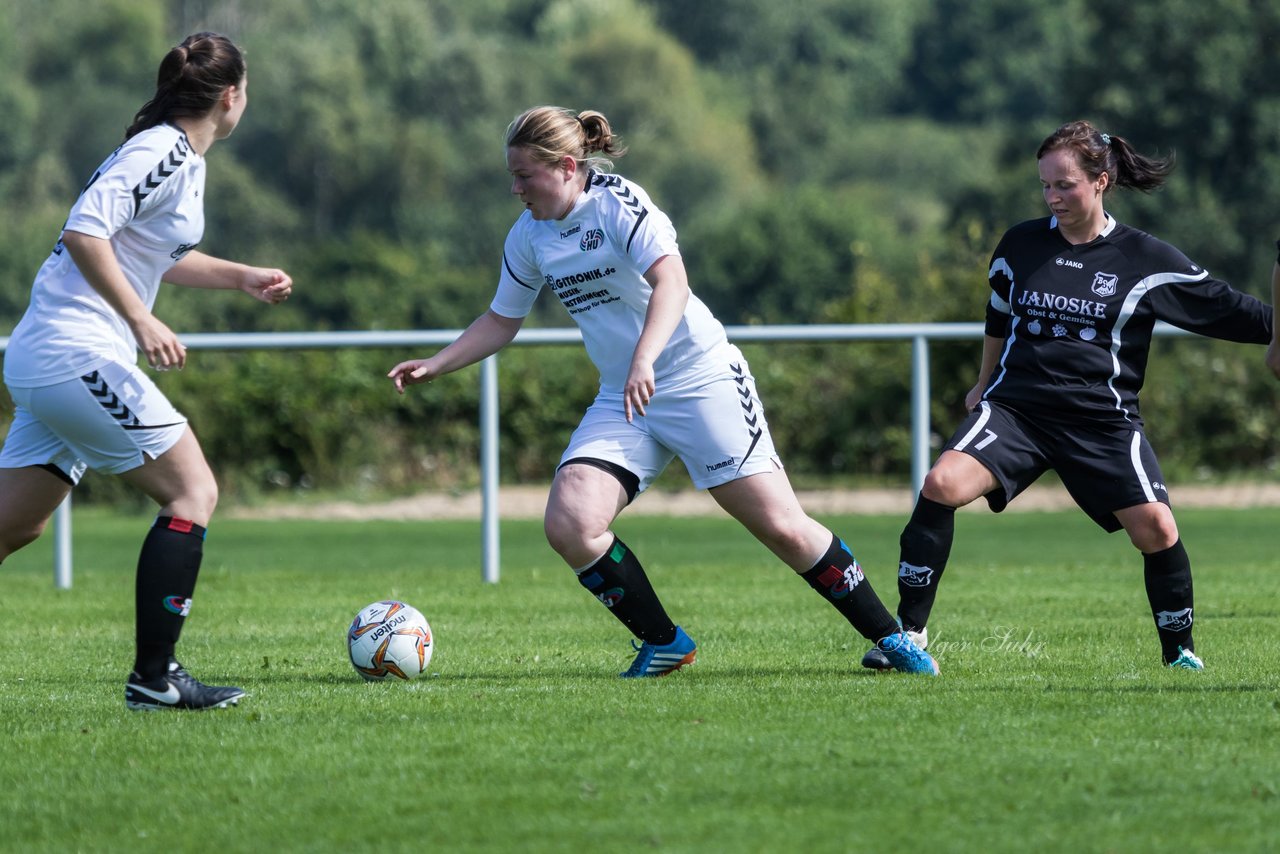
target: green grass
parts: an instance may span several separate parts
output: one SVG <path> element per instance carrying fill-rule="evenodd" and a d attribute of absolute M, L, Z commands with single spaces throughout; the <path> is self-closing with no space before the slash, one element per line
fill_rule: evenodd
<path fill-rule="evenodd" d="M 943 851 L 1274 851 L 1280 838 L 1280 534 L 1273 511 L 1187 511 L 1178 518 L 1196 569 L 1198 649 L 1210 669 L 1200 674 L 1163 670 L 1143 591 L 1141 561 L 1122 535 L 1106 536 L 1078 513 L 960 514 L 953 558 L 930 632 L 944 671 L 938 680 L 866 673 L 856 665 L 867 644 L 807 587 L 727 519 L 623 519 L 617 529 L 643 560 L 672 613 L 701 645 L 698 665 L 659 681 L 618 681 L 631 656 L 625 633 L 575 582 L 545 545 L 538 522 L 504 522 L 501 584 L 480 582 L 478 524 L 214 522 L 199 591 L 179 652 L 197 677 L 245 686 L 251 695 L 238 709 L 200 714 L 128 714 L 121 699 L 132 646 L 132 568 L 147 519 L 77 510 L 74 589 L 54 590 L 48 537 L 0 567 L 0 621 L 9 637 L 0 648 L 0 850 L 11 851 Z M 438 640 L 429 676 L 409 684 L 364 684 L 345 660 L 344 628 L 359 607 L 383 597 L 404 598 L 427 614 Z M 899 517 L 826 519 L 853 546 L 874 585 L 892 607 Z"/>

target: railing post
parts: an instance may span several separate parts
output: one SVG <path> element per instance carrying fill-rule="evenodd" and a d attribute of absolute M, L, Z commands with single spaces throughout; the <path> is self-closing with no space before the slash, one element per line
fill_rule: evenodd
<path fill-rule="evenodd" d="M 727 327 L 731 341 L 858 341 L 911 339 L 913 343 L 912 438 L 912 487 L 918 493 L 930 463 L 929 384 L 928 347 L 929 339 L 982 338 L 982 323 L 963 324 L 835 324 Z M 463 330 L 404 330 L 394 331 L 271 333 L 194 333 L 183 337 L 183 343 L 191 349 L 222 350 L 352 348 L 381 348 L 432 345 L 445 346 L 454 341 Z M 481 445 L 483 536 L 482 574 L 485 582 L 497 583 L 499 575 L 498 460 L 498 386 L 496 357 L 490 357 L 481 364 Z M 71 508 L 69 499 L 55 511 L 54 521 L 57 540 L 54 557 L 55 586 L 63 589 L 71 587 Z M 513 344 L 581 344 L 581 332 L 574 328 L 522 329 Z M 1190 335 L 1185 331 L 1159 321 L 1154 328 L 1154 335 Z M 9 338 L 0 335 L 0 355 L 6 350 Z"/>
<path fill-rule="evenodd" d="M 499 479 L 498 432 L 498 391 L 497 354 L 486 357 L 481 366 L 480 415 L 482 500 L 482 577 L 484 582 L 496 584 L 499 580 L 499 514 L 498 501 Z"/>
<path fill-rule="evenodd" d="M 72 585 L 72 527 L 71 512 L 72 496 L 69 491 L 67 495 L 54 512 L 54 580 L 56 589 L 70 589 Z"/>
<path fill-rule="evenodd" d="M 912 502 L 920 492 L 930 465 L 930 378 L 928 338 L 923 335 L 916 335 L 912 340 L 912 452 Z"/>

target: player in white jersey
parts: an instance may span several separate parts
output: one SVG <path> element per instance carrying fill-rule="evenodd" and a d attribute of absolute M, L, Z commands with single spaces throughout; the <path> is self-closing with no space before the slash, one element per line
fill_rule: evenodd
<path fill-rule="evenodd" d="M 4 356 L 4 379 L 17 408 L 0 454 L 0 560 L 39 537 L 53 512 L 88 468 L 122 477 L 156 501 L 161 509 L 142 546 L 136 577 L 136 656 L 124 690 L 128 709 L 199 708 L 234 706 L 245 693 L 238 688 L 206 686 L 193 678 L 173 656 L 190 605 L 202 556 L 204 534 L 217 501 L 217 483 L 187 422 L 136 363 L 139 349 L 156 371 L 184 367 L 187 352 L 177 336 L 150 312 L 162 281 L 188 287 L 240 290 L 270 305 L 288 299 L 293 282 L 283 271 L 225 261 L 196 251 L 204 226 L 205 153 L 216 140 L 226 138 L 238 124 L 247 103 L 247 77 L 242 53 L 224 36 L 199 32 L 168 52 L 160 65 L 155 96 L 137 113 L 123 143 L 99 167 L 72 207 L 60 239 L 36 276 L 29 307 L 10 338 Z"/>
<path fill-rule="evenodd" d="M 547 539 L 587 588 L 643 643 L 624 677 L 659 677 L 695 660 L 696 644 L 667 615 L 634 554 L 610 529 L 615 517 L 679 455 L 694 482 L 830 602 L 901 671 L 934 674 L 937 665 L 903 633 L 869 585 L 845 542 L 803 512 L 777 457 L 748 364 L 705 305 L 690 291 L 672 223 L 637 184 L 600 170 L 624 151 L 602 113 L 538 106 L 519 115 L 506 131 L 507 167 L 513 178 L 512 191 L 526 206 L 507 237 L 497 291 L 489 309 L 453 342 L 430 358 L 399 363 L 388 374 L 399 392 L 492 356 L 514 338 L 544 285 L 552 290 L 581 329 L 588 353 L 600 373 L 599 394 L 568 443 L 552 485 L 545 517 Z"/>

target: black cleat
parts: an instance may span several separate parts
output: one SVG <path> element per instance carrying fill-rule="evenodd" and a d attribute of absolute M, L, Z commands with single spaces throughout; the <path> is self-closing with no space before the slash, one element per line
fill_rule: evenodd
<path fill-rule="evenodd" d="M 196 710 L 234 706 L 246 695 L 242 689 L 234 687 L 207 686 L 195 679 L 176 660 L 170 658 L 167 675 L 150 680 L 144 680 L 135 672 L 131 673 L 126 683 L 125 692 L 126 707 L 130 710 L 145 710 L 176 709 Z"/>

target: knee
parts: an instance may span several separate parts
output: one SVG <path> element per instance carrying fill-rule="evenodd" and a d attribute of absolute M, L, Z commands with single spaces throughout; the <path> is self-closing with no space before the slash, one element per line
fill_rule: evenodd
<path fill-rule="evenodd" d="M 594 542 L 602 536 L 607 529 L 595 530 L 583 519 L 571 514 L 549 511 L 544 517 L 544 533 L 549 544 L 554 551 L 572 565 L 576 565 L 583 560 L 583 554 L 593 550 Z"/>
<path fill-rule="evenodd" d="M 927 474 L 922 485 L 921 494 L 928 499 L 937 503 L 955 507 L 968 503 L 963 497 L 964 492 L 972 489 L 972 485 L 966 483 L 964 479 L 952 468 L 944 466 L 935 466 Z"/>
<path fill-rule="evenodd" d="M 166 512 L 177 517 L 191 520 L 206 527 L 215 512 L 219 497 L 219 490 L 215 478 L 211 475 L 192 480 L 183 485 L 181 493 L 162 508 L 162 513 Z"/>
<path fill-rule="evenodd" d="M 209 520 L 216 509 L 219 498 L 219 490 L 216 480 L 211 476 L 202 480 L 192 488 L 189 499 L 194 509 L 202 515 L 205 520 Z"/>
<path fill-rule="evenodd" d="M 47 520 L 41 520 L 34 523 L 0 530 L 0 561 L 39 538 L 46 527 Z"/>
<path fill-rule="evenodd" d="M 786 559 L 794 555 L 806 555 L 818 548 L 824 551 L 831 541 L 831 533 L 805 514 L 780 516 L 766 516 L 755 533 L 758 539 L 775 554 L 782 556 Z"/>
<path fill-rule="evenodd" d="M 1151 554 L 1168 549 L 1178 542 L 1180 535 L 1175 521 L 1171 513 L 1162 513 L 1142 520 L 1140 524 L 1134 525 L 1128 532 L 1132 543 L 1137 549 L 1145 554 Z"/>
<path fill-rule="evenodd" d="M 772 553 L 797 572 L 802 572 L 812 567 L 830 547 L 833 535 L 826 527 L 802 512 L 794 513 L 768 514 L 755 520 L 748 530 Z"/>

